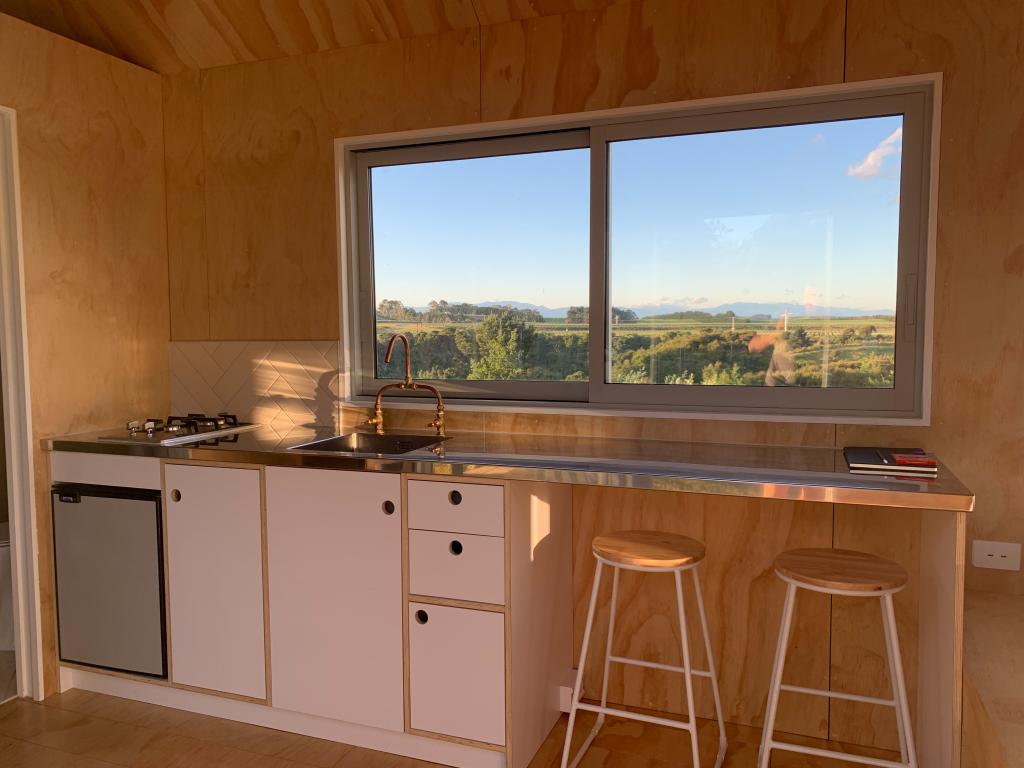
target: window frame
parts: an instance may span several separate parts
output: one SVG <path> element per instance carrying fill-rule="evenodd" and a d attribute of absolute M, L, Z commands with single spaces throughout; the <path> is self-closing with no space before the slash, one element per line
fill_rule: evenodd
<path fill-rule="evenodd" d="M 489 382 L 433 381 L 451 402 L 495 406 L 536 405 L 607 411 L 666 412 L 684 415 L 881 423 L 928 423 L 930 405 L 931 325 L 934 246 L 939 75 L 910 78 L 582 114 L 339 141 L 342 255 L 349 254 L 342 277 L 344 343 L 348 343 L 349 397 L 371 397 L 379 386 L 395 380 L 375 379 L 373 362 L 375 319 L 369 169 L 376 166 L 590 147 L 590 281 L 589 382 L 537 381 Z M 902 114 L 903 134 L 897 276 L 895 387 L 882 389 L 614 384 L 606 380 L 612 362 L 608 349 L 608 153 L 611 141 L 830 121 Z M 401 392 L 414 398 L 421 393 Z"/>
<path fill-rule="evenodd" d="M 398 380 L 376 378 L 376 299 L 373 273 L 371 172 L 373 168 L 431 162 L 524 154 L 571 149 L 589 149 L 589 138 L 586 131 L 577 130 L 541 132 L 525 135 L 475 139 L 415 146 L 362 151 L 356 157 L 357 232 L 358 276 L 356 283 L 358 294 L 357 304 L 362 322 L 358 349 L 360 393 L 366 395 L 376 392 L 379 387 Z M 588 392 L 587 382 L 569 382 L 557 380 L 504 381 L 432 380 L 435 385 L 443 388 L 447 399 L 474 398 L 509 400 L 586 402 Z M 402 395 L 427 397 L 429 393 L 407 390 Z"/>

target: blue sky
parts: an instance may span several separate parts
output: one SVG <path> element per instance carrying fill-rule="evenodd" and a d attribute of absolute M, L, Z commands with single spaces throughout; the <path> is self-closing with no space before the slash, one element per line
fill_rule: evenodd
<path fill-rule="evenodd" d="M 780 302 L 884 310 L 895 307 L 901 117 L 883 117 L 825 123 L 618 142 L 610 147 L 610 284 L 612 303 L 618 306 L 680 304 L 700 308 L 735 302 Z M 376 295 L 419 307 L 434 299 L 471 302 L 513 300 L 555 307 L 588 303 L 589 163 L 587 149 L 376 168 L 372 177 Z"/>

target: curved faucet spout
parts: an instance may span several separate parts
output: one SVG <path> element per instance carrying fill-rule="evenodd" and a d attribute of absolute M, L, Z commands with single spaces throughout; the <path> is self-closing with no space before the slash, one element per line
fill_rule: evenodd
<path fill-rule="evenodd" d="M 402 334 L 393 334 L 389 340 L 386 350 L 384 360 L 385 363 L 390 363 L 394 347 L 396 340 L 400 340 L 403 343 L 405 355 L 405 370 L 404 387 L 408 387 L 412 384 L 410 344 L 406 335 Z"/>
<path fill-rule="evenodd" d="M 390 363 L 396 341 L 400 340 L 403 344 L 405 352 L 405 378 L 403 382 L 399 383 L 394 382 L 386 384 L 379 389 L 376 395 L 374 407 L 374 416 L 367 420 L 366 424 L 375 426 L 377 434 L 384 434 L 384 417 L 382 407 L 382 397 L 385 391 L 392 389 L 424 389 L 430 391 L 435 397 L 437 405 L 435 419 L 427 425 L 436 428 L 438 436 L 445 437 L 445 413 L 443 397 L 437 388 L 431 385 L 414 382 L 411 375 L 411 362 L 410 347 L 408 339 L 404 334 L 395 334 L 389 339 L 385 354 L 384 363 Z"/>

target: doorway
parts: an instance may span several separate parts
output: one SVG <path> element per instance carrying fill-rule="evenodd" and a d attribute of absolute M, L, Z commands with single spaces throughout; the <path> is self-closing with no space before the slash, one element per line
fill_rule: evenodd
<path fill-rule="evenodd" d="M 33 488 L 34 479 L 23 265 L 21 242 L 16 118 L 14 110 L 0 106 L 0 424 L 3 428 L 3 438 L 0 444 L 0 702 L 16 695 L 41 700 L 43 693 L 42 655 L 40 645 L 38 569 L 35 548 L 36 515 Z"/>

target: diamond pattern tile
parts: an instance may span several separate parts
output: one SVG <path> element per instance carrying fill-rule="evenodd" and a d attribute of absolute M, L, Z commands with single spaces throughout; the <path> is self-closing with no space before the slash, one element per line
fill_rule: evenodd
<path fill-rule="evenodd" d="M 202 412 L 215 413 L 225 411 L 237 414 L 240 419 L 260 423 L 283 439 L 296 429 L 317 425 L 337 426 L 339 422 L 339 350 L 337 341 L 297 341 L 275 342 L 251 341 L 170 342 L 172 413 Z"/>

